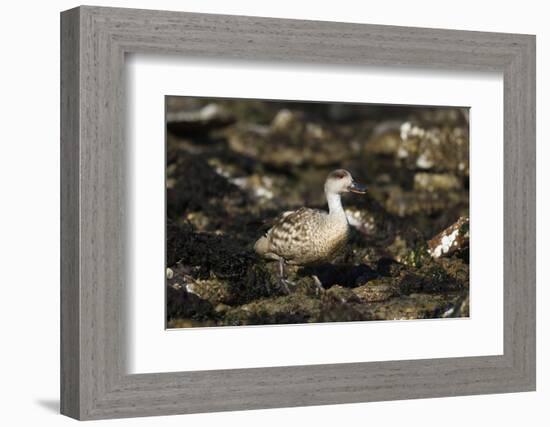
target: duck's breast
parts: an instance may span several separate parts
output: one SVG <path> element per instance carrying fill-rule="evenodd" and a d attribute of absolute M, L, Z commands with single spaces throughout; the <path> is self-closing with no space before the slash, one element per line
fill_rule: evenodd
<path fill-rule="evenodd" d="M 333 258 L 345 245 L 348 239 L 349 228 L 347 220 L 335 219 L 329 216 L 325 224 L 323 231 L 318 238 L 317 244 L 320 248 L 319 253 L 320 258 L 327 261 Z"/>
<path fill-rule="evenodd" d="M 317 211 L 310 220 L 299 224 L 296 228 L 296 233 L 292 243 L 291 256 L 286 258 L 291 263 L 303 265 L 310 264 L 316 264 L 330 261 L 342 248 L 347 241 L 348 235 L 348 226 L 347 221 L 336 220 L 326 213 Z"/>

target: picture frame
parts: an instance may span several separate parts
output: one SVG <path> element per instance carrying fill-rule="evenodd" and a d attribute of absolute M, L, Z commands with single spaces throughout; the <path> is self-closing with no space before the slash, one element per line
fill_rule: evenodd
<path fill-rule="evenodd" d="M 536 390 L 535 264 L 536 260 L 535 185 L 535 37 L 531 35 L 494 33 L 294 20 L 82 6 L 61 13 L 61 413 L 80 420 L 208 412 L 527 391 Z M 254 59 L 349 66 L 366 65 L 502 72 L 504 81 L 504 257 L 503 354 L 495 356 L 457 357 L 433 359 L 142 374 L 127 374 L 125 307 L 127 232 L 125 220 L 126 157 L 124 115 L 124 59 L 128 53 L 170 54 L 196 57 Z"/>

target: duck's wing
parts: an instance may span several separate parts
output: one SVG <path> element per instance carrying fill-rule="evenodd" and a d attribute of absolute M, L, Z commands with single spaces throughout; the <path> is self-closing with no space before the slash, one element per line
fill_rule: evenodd
<path fill-rule="evenodd" d="M 273 226 L 267 233 L 266 237 L 269 243 L 270 251 L 287 259 L 292 259 L 299 255 L 303 248 L 304 244 L 308 242 L 319 229 L 327 213 L 316 209 L 304 208 L 297 209 L 299 210 L 285 212 L 278 217 Z"/>
<path fill-rule="evenodd" d="M 303 208 L 296 210 L 292 210 L 283 212 L 276 217 L 272 222 L 273 226 L 274 226 L 284 221 L 284 219 L 290 216 L 291 216 L 300 210 L 305 209 Z"/>
<path fill-rule="evenodd" d="M 276 253 L 271 250 L 271 236 L 274 228 L 282 224 L 285 218 L 295 213 L 297 211 L 286 211 L 283 212 L 273 219 L 266 221 L 266 225 L 269 227 L 259 239 L 255 243 L 254 248 L 255 252 L 265 257 L 274 259 L 278 259 L 280 257 Z"/>
<path fill-rule="evenodd" d="M 274 220 L 274 224 L 271 230 L 279 228 L 286 231 L 298 228 L 302 225 L 308 223 L 315 222 L 322 217 L 325 213 L 320 210 L 303 207 L 299 209 L 292 211 L 286 211 L 281 214 Z"/>

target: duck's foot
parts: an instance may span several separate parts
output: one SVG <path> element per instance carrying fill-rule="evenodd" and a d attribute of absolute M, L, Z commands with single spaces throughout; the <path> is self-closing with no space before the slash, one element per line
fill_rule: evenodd
<path fill-rule="evenodd" d="M 295 283 L 286 279 L 282 278 L 279 281 L 280 288 L 284 291 L 286 295 L 289 295 L 291 292 L 289 286 L 294 287 L 295 285 Z"/>
<path fill-rule="evenodd" d="M 279 258 L 279 284 L 281 288 L 287 295 L 291 293 L 290 292 L 289 285 L 294 286 L 295 284 L 285 278 L 285 262 L 283 258 Z"/>
<path fill-rule="evenodd" d="M 317 276 L 318 275 L 312 275 L 312 277 L 316 286 L 316 294 L 319 295 L 319 293 L 323 292 L 324 290 L 324 288 L 321 282 Z"/>

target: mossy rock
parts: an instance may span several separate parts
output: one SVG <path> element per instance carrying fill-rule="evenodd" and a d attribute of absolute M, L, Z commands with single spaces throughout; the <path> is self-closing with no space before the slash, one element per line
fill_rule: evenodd
<path fill-rule="evenodd" d="M 428 319 L 443 317 L 447 313 L 455 306 L 458 297 L 455 295 L 430 294 L 416 293 L 418 294 L 405 295 L 391 299 L 387 301 L 371 304 L 370 308 L 373 319 L 380 320 L 399 320 Z"/>
<path fill-rule="evenodd" d="M 188 292 L 187 291 L 184 286 L 175 287 L 170 285 L 166 287 L 167 293 L 166 297 L 167 303 L 167 320 L 169 321 L 179 318 L 183 318 L 195 321 L 202 322 L 218 318 L 215 312 L 212 304 L 196 295 Z"/>
<path fill-rule="evenodd" d="M 457 280 L 447 273 L 447 271 L 438 263 L 434 261 L 423 265 L 419 268 L 415 269 L 410 269 L 401 273 L 400 280 L 400 289 L 403 294 L 410 294 L 415 292 L 432 293 L 441 293 L 457 291 L 463 287 Z"/>
<path fill-rule="evenodd" d="M 362 302 L 376 302 L 385 301 L 395 296 L 399 295 L 400 291 L 399 284 L 399 280 L 395 278 L 380 278 L 368 282 L 367 284 L 354 288 L 353 291 L 357 298 Z"/>
<path fill-rule="evenodd" d="M 307 323 L 319 319 L 320 311 L 320 300 L 316 298 L 312 298 L 300 293 L 296 293 L 284 296 L 259 300 L 228 310 L 220 324 L 233 326 L 242 325 L 273 324 L 282 324 Z"/>

